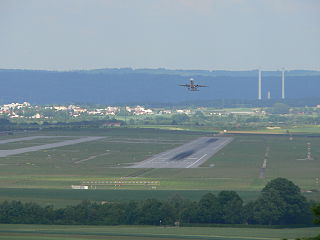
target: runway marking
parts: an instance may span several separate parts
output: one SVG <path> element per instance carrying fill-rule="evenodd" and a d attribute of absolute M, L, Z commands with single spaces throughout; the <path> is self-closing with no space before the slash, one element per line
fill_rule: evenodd
<path fill-rule="evenodd" d="M 85 159 L 79 160 L 73 163 L 77 164 L 87 161 L 94 159 L 98 157 L 104 156 L 110 154 L 109 151 L 108 153 L 104 153 L 99 155 L 91 156 Z"/>
<path fill-rule="evenodd" d="M 128 168 L 196 168 L 211 157 L 228 144 L 233 140 L 233 138 L 217 137 L 201 137 L 199 138 L 175 148 L 155 155 L 143 161 L 135 163 L 131 166 L 128 166 Z"/>
<path fill-rule="evenodd" d="M 203 158 L 208 155 L 206 154 L 203 155 L 203 156 L 199 158 L 199 159 L 188 166 L 185 168 L 189 168 L 198 162 Z"/>

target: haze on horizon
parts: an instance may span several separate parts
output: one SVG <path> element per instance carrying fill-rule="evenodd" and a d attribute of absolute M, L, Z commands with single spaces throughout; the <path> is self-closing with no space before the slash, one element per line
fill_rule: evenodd
<path fill-rule="evenodd" d="M 151 0 L 70 0 L 66 1 L 46 0 L 1 0 L 0 5 L 0 69 L 37 69 L 60 70 L 130 67 L 137 68 L 202 69 L 214 70 L 219 69 L 238 70 L 262 68 L 267 69 L 309 69 L 320 70 L 320 1 L 314 0 Z"/>

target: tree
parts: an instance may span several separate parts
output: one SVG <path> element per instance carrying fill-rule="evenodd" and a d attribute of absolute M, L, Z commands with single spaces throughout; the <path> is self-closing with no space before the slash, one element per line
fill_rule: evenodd
<path fill-rule="evenodd" d="M 218 195 L 218 199 L 222 208 L 222 215 L 223 221 L 224 223 L 233 224 L 238 224 L 243 223 L 243 201 L 237 193 L 233 191 L 221 191 Z"/>
<path fill-rule="evenodd" d="M 278 193 L 280 197 L 285 203 L 285 207 L 283 215 L 281 217 L 281 223 L 285 224 L 289 224 L 310 223 L 312 216 L 310 209 L 310 205 L 300 191 L 300 188 L 292 182 L 284 178 L 278 178 L 269 182 L 261 192 L 264 193 L 274 190 Z"/>
<path fill-rule="evenodd" d="M 138 203 L 134 201 L 130 201 L 130 202 L 124 205 L 125 217 L 125 224 L 137 224 L 139 215 Z"/>
<path fill-rule="evenodd" d="M 181 221 L 185 223 L 199 223 L 199 206 L 197 202 L 190 202 L 187 207 L 186 207 L 181 211 L 180 216 Z"/>
<path fill-rule="evenodd" d="M 154 199 L 147 199 L 141 203 L 141 205 L 139 213 L 139 218 L 138 222 L 142 224 L 152 225 L 167 224 L 173 224 L 175 220 L 174 217 L 174 212 L 172 208 L 171 208 L 169 204 L 166 204 L 158 200 Z"/>
<path fill-rule="evenodd" d="M 247 222 L 250 224 L 254 224 L 275 225 L 280 224 L 280 219 L 283 214 L 285 206 L 285 203 L 281 198 L 278 192 L 273 190 L 270 190 L 270 191 L 263 193 L 261 197 L 259 197 L 257 201 L 253 202 L 250 207 L 252 208 L 251 214 L 248 217 Z"/>
<path fill-rule="evenodd" d="M 202 111 L 196 111 L 194 115 L 194 117 L 201 119 L 205 119 L 206 117 Z"/>
<path fill-rule="evenodd" d="M 275 103 L 272 108 L 271 111 L 271 113 L 276 114 L 285 114 L 289 113 L 289 106 L 283 103 Z"/>
<path fill-rule="evenodd" d="M 96 204 L 93 204 L 89 201 L 82 201 L 81 203 L 75 206 L 69 206 L 65 208 L 63 212 L 64 216 L 63 217 L 63 222 L 64 220 L 66 224 L 95 224 L 99 221 L 96 216 L 98 212 L 96 211 L 95 210 Z"/>
<path fill-rule="evenodd" d="M 315 205 L 312 209 L 313 212 L 315 217 L 314 222 L 314 223 L 319 224 L 320 224 L 320 203 L 319 203 Z"/>
<path fill-rule="evenodd" d="M 180 195 L 176 194 L 169 198 L 167 202 L 173 210 L 174 212 L 175 221 L 190 223 L 191 222 L 196 222 L 197 216 L 197 204 L 196 204 L 188 199 L 182 198 Z"/>
<path fill-rule="evenodd" d="M 200 200 L 198 206 L 199 204 L 199 221 L 202 223 L 223 223 L 223 213 L 221 204 L 219 200 L 215 195 L 211 193 L 206 193 Z"/>
<path fill-rule="evenodd" d="M 186 122 L 190 120 L 188 119 L 190 119 L 188 115 L 183 113 L 184 114 L 176 114 L 171 117 L 172 118 L 172 122 L 175 122 L 177 124 L 181 124 Z"/>
<path fill-rule="evenodd" d="M 8 119 L 4 118 L 0 118 L 0 130 L 4 130 L 8 128 L 8 126 L 13 125 Z"/>
<path fill-rule="evenodd" d="M 103 204 L 100 211 L 99 212 L 97 218 L 98 220 L 100 215 L 102 219 L 101 224 L 111 225 L 115 225 L 124 224 L 124 223 L 126 220 L 126 214 L 124 205 L 120 203 L 111 203 L 107 204 Z"/>
<path fill-rule="evenodd" d="M 0 125 L 9 125 L 11 123 L 8 119 L 4 118 L 0 118 Z"/>
<path fill-rule="evenodd" d="M 305 197 L 300 193 L 299 187 L 294 184 L 290 181 L 284 178 L 278 178 L 269 182 L 262 191 L 261 196 L 253 203 L 251 203 L 252 210 L 247 219 L 248 223 L 263 224 L 275 224 L 279 225 L 284 224 L 309 224 L 311 221 L 311 216 L 310 205 L 307 201 Z"/>
<path fill-rule="evenodd" d="M 319 224 L 320 224 L 320 203 L 316 204 L 315 206 L 313 206 L 312 210 L 315 218 L 314 221 L 314 223 Z M 320 234 L 315 237 L 307 238 L 302 238 L 302 240 L 320 240 Z"/>

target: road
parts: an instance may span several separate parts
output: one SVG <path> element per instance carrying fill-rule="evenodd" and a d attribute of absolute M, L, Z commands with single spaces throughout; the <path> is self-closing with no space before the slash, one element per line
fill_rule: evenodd
<path fill-rule="evenodd" d="M 221 149 L 231 142 L 234 138 L 226 137 L 202 137 L 185 144 L 181 146 L 159 154 L 155 155 L 152 157 L 128 167 L 129 168 L 195 168 L 201 165 Z"/>

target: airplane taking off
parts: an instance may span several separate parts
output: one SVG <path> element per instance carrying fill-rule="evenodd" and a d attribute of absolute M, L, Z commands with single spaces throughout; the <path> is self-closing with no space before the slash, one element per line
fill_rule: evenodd
<path fill-rule="evenodd" d="M 178 86 L 183 86 L 188 88 L 189 91 L 199 91 L 198 88 L 199 87 L 209 87 L 205 85 L 199 85 L 194 83 L 194 79 L 192 78 L 190 78 L 190 84 L 186 84 L 180 85 Z"/>

